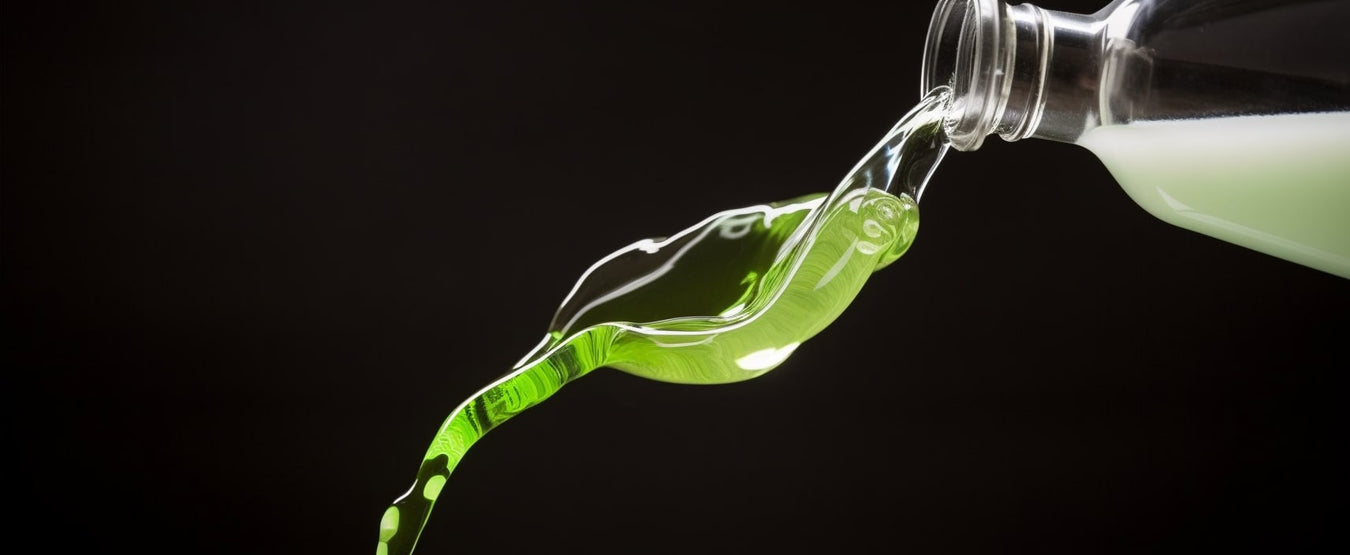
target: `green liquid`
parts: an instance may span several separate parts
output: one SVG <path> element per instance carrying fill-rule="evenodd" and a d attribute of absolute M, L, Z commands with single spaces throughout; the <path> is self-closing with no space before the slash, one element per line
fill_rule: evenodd
<path fill-rule="evenodd" d="M 844 312 L 872 273 L 894 262 L 910 247 L 918 227 L 917 197 L 947 147 L 940 127 L 948 96 L 940 89 L 907 114 L 831 193 L 810 195 L 780 202 L 720 212 L 666 239 L 639 241 L 600 260 L 583 275 L 556 314 L 542 342 L 508 373 L 457 407 L 434 436 L 411 489 L 386 510 L 380 524 L 377 555 L 411 553 L 447 478 L 470 446 L 497 425 L 546 399 L 567 383 L 603 366 L 651 379 L 675 383 L 716 384 L 743 381 L 772 370 Z"/>

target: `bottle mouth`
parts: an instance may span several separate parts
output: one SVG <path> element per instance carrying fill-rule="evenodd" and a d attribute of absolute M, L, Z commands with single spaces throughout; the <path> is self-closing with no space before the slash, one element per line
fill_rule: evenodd
<path fill-rule="evenodd" d="M 941 0 L 936 7 L 927 32 L 921 76 L 921 98 L 940 85 L 952 88 L 950 112 L 943 125 L 954 148 L 964 151 L 977 150 L 991 130 L 990 122 L 996 121 L 997 100 L 1001 95 L 994 93 L 999 81 L 997 57 L 1000 50 L 1001 12 L 998 0 Z"/>

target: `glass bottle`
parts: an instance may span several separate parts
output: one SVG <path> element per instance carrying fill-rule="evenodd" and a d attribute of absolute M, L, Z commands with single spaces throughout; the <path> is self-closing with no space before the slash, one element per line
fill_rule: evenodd
<path fill-rule="evenodd" d="M 1029 4 L 1010 5 L 999 0 L 940 0 L 932 16 L 924 55 L 922 93 L 944 85 L 953 88 L 953 104 L 944 125 L 955 150 L 976 151 L 987 135 L 996 134 L 1008 141 L 1035 138 L 1078 144 L 1096 154 L 1134 202 L 1169 223 L 1350 279 L 1350 0 L 1115 0 L 1091 15 L 1048 10 Z"/>

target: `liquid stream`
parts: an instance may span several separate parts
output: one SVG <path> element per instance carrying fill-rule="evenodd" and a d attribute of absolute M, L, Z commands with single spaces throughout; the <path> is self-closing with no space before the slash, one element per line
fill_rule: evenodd
<path fill-rule="evenodd" d="M 566 384 L 603 366 L 659 381 L 699 384 L 731 383 L 754 378 L 780 365 L 793 351 L 836 319 L 852 301 L 872 273 L 891 264 L 910 247 L 918 227 L 917 199 L 948 146 L 940 123 L 947 109 L 948 91 L 940 87 L 901 119 L 831 192 L 720 212 L 668 238 L 641 240 L 598 261 L 581 278 L 556 313 L 543 340 L 509 372 L 458 406 L 437 432 L 420 465 L 413 486 L 386 510 L 380 523 L 377 555 L 411 554 L 448 477 L 471 445 L 499 424 L 548 398 Z"/>

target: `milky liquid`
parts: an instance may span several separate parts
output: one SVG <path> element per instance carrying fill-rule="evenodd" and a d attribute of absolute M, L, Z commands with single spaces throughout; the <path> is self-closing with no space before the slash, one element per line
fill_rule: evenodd
<path fill-rule="evenodd" d="M 386 509 L 380 524 L 377 555 L 404 555 L 411 553 L 452 470 L 479 438 L 511 417 L 542 402 L 566 384 L 603 366 L 660 381 L 701 384 L 737 383 L 763 374 L 782 364 L 801 345 L 836 319 L 852 301 L 871 274 L 897 260 L 910 246 L 918 227 L 917 195 L 948 147 L 940 126 L 949 97 L 939 89 L 907 114 L 832 192 L 720 212 L 668 238 L 640 240 L 600 260 L 585 273 L 562 304 L 539 345 L 506 374 L 455 408 L 435 435 L 420 464 L 413 486 Z"/>
<path fill-rule="evenodd" d="M 1100 158 L 1131 198 L 1151 213 L 1172 224 L 1350 279 L 1350 112 L 1138 122 L 1100 127 L 1087 132 L 1078 142 Z"/>

